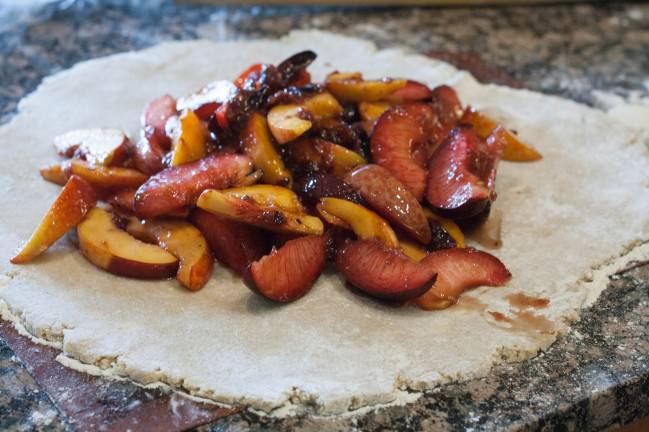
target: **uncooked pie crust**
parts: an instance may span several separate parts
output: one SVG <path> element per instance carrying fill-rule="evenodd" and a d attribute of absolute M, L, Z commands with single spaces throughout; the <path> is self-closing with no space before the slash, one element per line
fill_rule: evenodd
<path fill-rule="evenodd" d="M 442 383 L 484 375 L 496 361 L 526 359 L 552 343 L 578 315 L 580 308 L 594 301 L 606 284 L 606 274 L 630 259 L 649 255 L 646 246 L 632 248 L 649 238 L 649 157 L 638 132 L 600 111 L 557 97 L 476 82 L 471 76 L 447 64 L 398 49 L 379 51 L 369 42 L 321 32 L 295 32 L 278 41 L 216 43 L 208 41 L 177 42 L 85 62 L 45 80 L 39 89 L 21 102 L 18 116 L 1 128 L 0 189 L 3 195 L 3 210 L 0 214 L 0 309 L 3 318 L 13 320 L 41 342 L 47 341 L 62 349 L 61 362 L 76 369 L 133 379 L 143 384 L 163 383 L 192 395 L 224 403 L 243 403 L 278 416 L 304 410 L 319 414 L 338 414 L 359 408 L 414 400 L 422 390 Z M 335 272 L 324 274 L 307 296 L 290 305 L 276 306 L 251 293 L 238 278 L 218 265 L 210 283 L 196 294 L 185 290 L 174 280 L 146 282 L 117 277 L 92 267 L 69 242 L 63 240 L 31 265 L 13 266 L 8 261 L 14 250 L 27 238 L 55 197 L 58 187 L 40 180 L 36 169 L 54 160 L 52 137 L 70 129 L 101 126 L 122 128 L 137 137 L 141 108 L 150 100 L 162 94 L 185 95 L 216 79 L 231 79 L 253 62 L 276 62 L 302 49 L 314 49 L 319 57 L 310 70 L 317 81 L 331 70 L 361 71 L 369 78 L 387 76 L 412 78 L 433 86 L 446 82 L 457 88 L 462 100 L 500 120 L 541 151 L 545 158 L 539 163 L 500 163 L 497 183 L 498 207 L 502 212 L 502 248 L 493 251 L 515 275 L 505 288 L 478 288 L 467 295 L 476 301 L 438 312 L 425 312 L 412 307 L 391 308 L 349 292 Z M 488 311 L 500 312 L 516 320 L 517 314 L 505 297 L 516 292 L 550 299 L 549 307 L 532 312 L 548 319 L 551 331 L 516 330 L 494 320 Z M 603 262 L 611 265 L 593 273 Z"/>

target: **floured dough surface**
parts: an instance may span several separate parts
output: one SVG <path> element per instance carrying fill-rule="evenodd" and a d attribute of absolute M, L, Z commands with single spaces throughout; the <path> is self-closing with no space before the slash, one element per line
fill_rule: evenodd
<path fill-rule="evenodd" d="M 649 237 L 649 159 L 636 131 L 613 120 L 604 113 L 573 102 L 526 91 L 483 85 L 447 64 L 397 50 L 377 51 L 371 43 L 320 32 L 297 32 L 279 41 L 217 43 L 198 41 L 165 44 L 149 49 L 85 62 L 45 80 L 41 87 L 21 103 L 19 114 L 1 130 L 0 186 L 4 203 L 0 218 L 0 307 L 4 317 L 20 321 L 32 335 L 58 343 L 67 358 L 104 368 L 107 373 L 130 377 L 142 383 L 163 382 L 196 395 L 224 402 L 244 402 L 264 411 L 303 405 L 318 413 L 338 413 L 363 406 L 394 401 L 410 390 L 426 388 L 450 380 L 469 378 L 485 373 L 496 360 L 526 358 L 552 342 L 588 299 L 593 300 L 605 285 L 605 277 L 586 282 L 591 268 L 619 256 L 626 248 Z M 500 163 L 497 206 L 502 212 L 502 248 L 493 251 L 515 275 L 507 287 L 474 289 L 465 305 L 438 312 L 424 312 L 412 307 L 392 308 L 350 293 L 336 274 L 324 274 L 309 294 L 293 304 L 276 306 L 251 293 L 236 276 L 218 266 L 210 283 L 198 293 L 190 293 L 173 281 L 146 282 L 116 277 L 96 269 L 64 240 L 31 265 L 17 267 L 7 263 L 15 248 L 30 235 L 59 189 L 39 179 L 37 168 L 54 160 L 52 137 L 70 129 L 101 126 L 122 128 L 137 137 L 141 109 L 151 99 L 165 93 L 185 95 L 216 79 L 231 79 L 253 62 L 276 62 L 302 49 L 314 49 L 319 57 L 310 70 L 317 81 L 331 70 L 361 71 L 369 78 L 388 76 L 418 79 L 432 86 L 447 82 L 457 88 L 463 101 L 503 121 L 543 153 L 543 162 L 528 164 Z M 550 299 L 550 307 L 533 312 L 546 332 L 495 321 L 489 311 L 500 312 L 516 321 L 517 314 L 505 297 L 516 292 Z"/>

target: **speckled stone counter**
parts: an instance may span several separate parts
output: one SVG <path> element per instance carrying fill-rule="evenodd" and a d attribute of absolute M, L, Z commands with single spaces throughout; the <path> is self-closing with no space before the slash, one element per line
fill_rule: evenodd
<path fill-rule="evenodd" d="M 421 52 L 440 51 L 478 53 L 490 64 L 504 70 L 526 87 L 596 105 L 595 89 L 633 98 L 649 96 L 649 4 L 577 5 L 515 8 L 441 9 L 230 8 L 199 6 L 176 6 L 171 3 L 151 1 L 144 6 L 124 1 L 109 1 L 100 6 L 89 0 L 0 7 L 0 115 L 4 123 L 13 115 L 19 98 L 34 90 L 43 77 L 90 58 L 150 46 L 161 41 L 202 37 L 219 40 L 279 36 L 294 28 L 319 28 L 367 38 L 382 46 L 405 45 Z M 496 366 L 486 378 L 434 388 L 412 406 L 384 409 L 358 417 L 335 419 L 292 418 L 279 421 L 259 417 L 245 411 L 199 428 L 205 431 L 240 430 L 350 430 L 603 430 L 649 415 L 649 266 L 639 267 L 612 278 L 610 286 L 569 332 L 544 353 L 523 363 Z M 33 379 L 6 343 L 0 338 L 0 429 L 33 430 L 68 430 L 74 428 Z M 120 383 L 119 394 L 129 394 L 123 388 L 132 384 Z"/>

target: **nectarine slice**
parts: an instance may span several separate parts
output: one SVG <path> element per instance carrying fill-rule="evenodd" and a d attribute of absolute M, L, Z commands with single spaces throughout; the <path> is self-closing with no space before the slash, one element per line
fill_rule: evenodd
<path fill-rule="evenodd" d="M 43 179 L 50 182 L 63 186 L 69 180 L 71 173 L 70 165 L 69 160 L 61 163 L 56 163 L 40 169 L 39 172 Z"/>
<path fill-rule="evenodd" d="M 163 95 L 150 102 L 145 108 L 141 118 L 141 122 L 143 127 L 146 138 L 156 141 L 163 149 L 169 149 L 171 143 L 171 139 L 166 132 L 166 125 L 168 120 L 178 114 L 176 107 L 176 101 L 171 95 Z"/>
<path fill-rule="evenodd" d="M 15 264 L 22 264 L 30 261 L 48 248 L 68 231 L 80 223 L 88 212 L 96 203 L 96 195 L 91 185 L 81 178 L 73 175 L 67 182 L 56 199 L 35 230 L 30 238 L 20 251 L 10 261 Z"/>
<path fill-rule="evenodd" d="M 258 113 L 252 113 L 241 135 L 242 146 L 244 153 L 250 157 L 255 167 L 263 171 L 262 180 L 266 183 L 278 185 L 289 186 L 292 184 L 292 176 L 285 166 L 282 160 L 273 145 L 265 116 Z"/>
<path fill-rule="evenodd" d="M 386 99 L 389 95 L 406 86 L 407 80 L 400 79 L 364 80 L 361 76 L 355 75 L 330 74 L 326 79 L 325 85 L 328 91 L 330 92 L 339 100 L 347 102 L 374 102 Z"/>
<path fill-rule="evenodd" d="M 171 166 L 176 166 L 203 158 L 207 153 L 207 129 L 197 115 L 192 111 L 186 111 L 180 118 L 180 132 L 174 147 L 172 160 L 171 161 Z"/>
<path fill-rule="evenodd" d="M 273 231 L 289 233 L 321 235 L 324 230 L 323 222 L 318 218 L 301 212 L 286 211 L 275 205 L 259 204 L 252 199 L 238 198 L 217 190 L 207 190 L 201 194 L 197 202 L 198 207 L 222 217 L 238 222 L 248 224 Z"/>
<path fill-rule="evenodd" d="M 58 136 L 54 140 L 54 144 L 59 154 L 63 156 L 80 158 L 87 161 L 92 164 L 108 166 L 118 165 L 124 162 L 128 157 L 128 152 L 129 138 L 121 131 L 116 129 L 100 128 L 84 129 L 73 130 Z"/>
<path fill-rule="evenodd" d="M 106 210 L 94 207 L 88 214 L 85 220 L 78 225 L 77 230 L 80 250 L 87 259 L 98 267 L 117 275 L 146 279 L 156 279 L 167 278 L 175 275 L 178 268 L 178 261 L 176 257 L 158 246 L 140 241 L 115 225 L 111 214 Z"/>
<path fill-rule="evenodd" d="M 211 276 L 213 267 L 213 259 L 206 239 L 198 229 L 186 221 L 169 219 L 151 219 L 151 220 L 136 221 L 146 233 L 157 241 L 158 245 L 179 259 L 179 266 L 176 278 L 185 287 L 192 291 L 197 291 L 205 285 Z M 127 225 L 127 231 L 130 232 L 131 224 Z"/>
<path fill-rule="evenodd" d="M 267 121 L 270 131 L 278 144 L 282 145 L 294 140 L 312 128 L 312 123 L 309 119 L 309 116 L 302 107 L 294 104 L 288 104 L 286 105 L 277 105 L 270 109 L 267 116 Z"/>
<path fill-rule="evenodd" d="M 145 174 L 133 169 L 118 167 L 108 167 L 97 165 L 93 165 L 85 161 L 73 159 L 70 165 L 72 174 L 77 175 L 83 178 L 91 184 L 105 190 L 111 190 L 137 187 L 144 183 L 148 178 Z"/>
<path fill-rule="evenodd" d="M 246 200 L 251 200 L 262 206 L 274 206 L 286 211 L 295 212 L 304 212 L 304 209 L 300 202 L 296 193 L 289 189 L 281 186 L 260 184 L 256 185 L 221 190 L 222 193 L 234 198 Z"/>
<path fill-rule="evenodd" d="M 321 199 L 318 209 L 338 218 L 348 224 L 359 238 L 366 239 L 377 239 L 389 248 L 398 248 L 399 243 L 395 233 L 387 222 L 377 214 L 370 210 L 360 205 L 344 199 L 327 197 Z"/>

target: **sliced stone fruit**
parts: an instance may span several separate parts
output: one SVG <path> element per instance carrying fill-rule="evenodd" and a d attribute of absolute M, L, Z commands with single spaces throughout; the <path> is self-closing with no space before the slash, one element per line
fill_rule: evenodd
<path fill-rule="evenodd" d="M 178 114 L 176 107 L 176 100 L 170 95 L 164 95 L 153 100 L 146 106 L 142 115 L 141 121 L 146 138 L 156 141 L 163 149 L 169 149 L 171 145 L 171 139 L 166 132 L 166 125 L 168 120 Z"/>
<path fill-rule="evenodd" d="M 80 177 L 72 175 L 67 182 L 52 205 L 43 218 L 29 239 L 10 261 L 15 264 L 22 264 L 30 261 L 46 250 L 68 231 L 78 225 L 86 215 L 96 204 L 96 195 L 91 185 Z"/>
<path fill-rule="evenodd" d="M 278 206 L 255 201 L 254 198 L 238 197 L 228 194 L 229 191 L 207 190 L 202 193 L 197 202 L 198 207 L 222 217 L 230 220 L 255 226 L 277 232 L 320 235 L 324 232 L 324 226 L 320 219 L 302 212 L 286 211 Z"/>
<path fill-rule="evenodd" d="M 428 149 L 428 137 L 425 130 L 426 119 L 433 115 L 430 106 L 422 103 L 394 106 L 383 113 L 377 122 L 371 137 L 371 152 L 374 163 L 382 166 L 392 173 L 415 197 L 418 201 L 422 200 L 426 184 L 426 160 Z"/>
<path fill-rule="evenodd" d="M 426 195 L 426 200 L 437 212 L 454 219 L 464 219 L 469 218 L 481 212 L 495 197 L 495 184 L 496 169 L 501 150 L 478 137 L 471 127 L 462 126 L 453 130 L 432 156 L 429 162 L 428 185 Z"/>
<path fill-rule="evenodd" d="M 213 258 L 208 244 L 201 231 L 188 222 L 182 220 L 166 219 L 139 220 L 135 219 L 135 224 L 140 224 L 137 228 L 139 235 L 145 235 L 154 239 L 159 246 L 176 257 L 179 261 L 179 265 L 176 279 L 185 287 L 192 291 L 196 291 L 202 288 L 208 281 L 212 273 L 213 265 Z M 130 232 L 129 228 L 132 224 L 128 224 L 126 230 Z"/>
<path fill-rule="evenodd" d="M 364 201 L 374 210 L 421 243 L 428 244 L 431 239 L 431 233 L 428 221 L 420 204 L 404 185 L 386 169 L 378 165 L 368 164 L 350 172 L 344 179 L 359 191 Z"/>
<path fill-rule="evenodd" d="M 253 171 L 252 161 L 247 156 L 231 154 L 219 155 L 214 154 L 202 159 L 175 167 L 168 168 L 149 178 L 136 192 L 134 206 L 136 214 L 144 219 L 168 214 L 179 209 L 194 205 L 199 196 L 203 191 L 213 188 L 219 189 L 233 186 L 243 179 Z"/>
<path fill-rule="evenodd" d="M 58 136 L 54 140 L 54 144 L 59 155 L 67 157 L 73 157 L 85 160 L 92 164 L 108 166 L 113 166 L 122 164 L 128 157 L 129 138 L 120 130 L 104 128 L 96 128 L 92 129 L 83 129 L 73 130 Z"/>
<path fill-rule="evenodd" d="M 238 223 L 198 208 L 190 214 L 190 221 L 200 230 L 207 241 L 213 254 L 219 262 L 227 266 L 242 276 L 251 263 L 260 259 L 268 253 L 270 249 L 267 238 L 261 230 L 251 226 Z"/>
<path fill-rule="evenodd" d="M 180 128 L 177 140 L 174 145 L 173 155 L 171 161 L 171 166 L 176 166 L 195 161 L 205 157 L 207 153 L 207 143 L 208 133 L 207 129 L 197 114 L 192 111 L 185 111 L 180 118 Z"/>
<path fill-rule="evenodd" d="M 87 259 L 98 267 L 114 274 L 129 277 L 147 279 L 162 279 L 174 276 L 178 268 L 178 259 L 171 254 L 158 246 L 140 241 L 123 230 L 116 225 L 110 212 L 96 207 L 90 211 L 85 219 L 78 225 L 77 230 L 80 250 Z"/>
<path fill-rule="evenodd" d="M 325 237 L 321 235 L 312 235 L 286 241 L 279 249 L 274 249 L 271 253 L 252 263 L 245 274 L 244 279 L 249 287 L 254 291 L 273 301 L 285 303 L 294 301 L 306 294 L 323 271 L 326 263 L 326 244 Z"/>
<path fill-rule="evenodd" d="M 374 102 L 384 100 L 396 91 L 403 88 L 407 85 L 407 81 L 402 79 L 364 80 L 360 74 L 345 74 L 335 73 L 327 76 L 325 83 L 326 88 L 339 100 L 346 102 Z"/>
<path fill-rule="evenodd" d="M 412 260 L 399 249 L 387 247 L 376 240 L 365 240 L 361 239 L 347 243 L 338 250 L 335 260 L 336 266 L 350 284 L 365 293 L 378 298 L 389 300 L 407 300 L 416 298 L 427 292 L 435 282 L 436 274 L 432 267 Z"/>
<path fill-rule="evenodd" d="M 262 179 L 265 183 L 291 187 L 292 182 L 292 176 L 285 166 L 280 156 L 276 150 L 273 144 L 265 117 L 259 113 L 252 113 L 241 135 L 242 147 L 245 154 L 249 156 L 255 167 L 263 171 Z"/>
<path fill-rule="evenodd" d="M 456 303 L 463 292 L 467 289 L 483 285 L 490 286 L 499 286 L 504 284 L 511 278 L 511 274 L 500 260 L 490 254 L 470 248 L 454 248 L 432 252 L 420 263 L 438 275 L 437 279 L 431 290 L 415 300 L 420 308 L 429 310 L 446 308 Z"/>
<path fill-rule="evenodd" d="M 388 223 L 376 213 L 360 205 L 344 199 L 334 198 L 329 197 L 327 198 L 322 198 L 317 208 L 319 212 L 339 218 L 352 229 L 356 236 L 362 239 L 376 239 L 389 248 L 398 248 L 399 243 L 396 235 Z"/>

